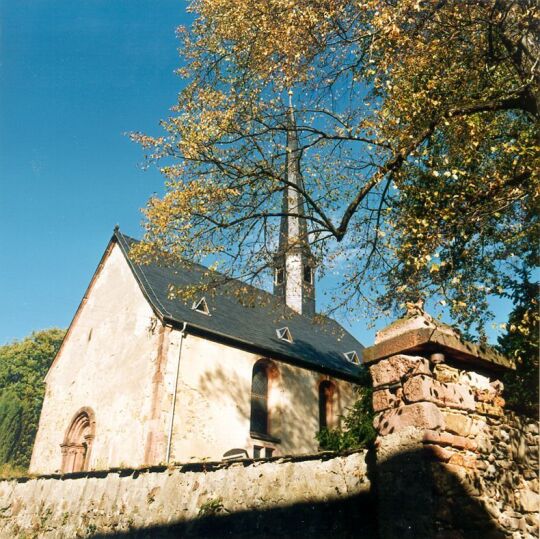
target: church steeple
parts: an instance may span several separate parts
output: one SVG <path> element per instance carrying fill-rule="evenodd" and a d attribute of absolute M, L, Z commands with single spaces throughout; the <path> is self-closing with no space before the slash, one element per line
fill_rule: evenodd
<path fill-rule="evenodd" d="M 310 316 L 315 315 L 315 289 L 314 258 L 311 252 L 309 245 L 304 206 L 304 198 L 299 189 L 303 190 L 303 181 L 300 168 L 301 152 L 299 145 L 294 110 L 292 103 L 292 92 L 289 92 L 289 104 L 287 117 L 286 174 L 287 184 L 283 190 L 282 213 L 280 228 L 279 246 L 275 258 L 274 294 L 282 298 L 287 305 L 298 313 Z"/>

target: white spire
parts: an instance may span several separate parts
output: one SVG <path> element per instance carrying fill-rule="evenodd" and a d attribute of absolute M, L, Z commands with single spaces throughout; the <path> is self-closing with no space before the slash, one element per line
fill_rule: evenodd
<path fill-rule="evenodd" d="M 289 91 L 289 104 L 287 115 L 286 173 L 287 184 L 283 190 L 282 211 L 284 215 L 281 219 L 279 245 L 275 260 L 274 294 L 283 298 L 286 304 L 298 313 L 313 316 L 315 312 L 314 261 L 309 245 L 304 206 L 304 198 L 301 192 L 304 188 L 300 166 L 301 156 L 291 91 Z"/>

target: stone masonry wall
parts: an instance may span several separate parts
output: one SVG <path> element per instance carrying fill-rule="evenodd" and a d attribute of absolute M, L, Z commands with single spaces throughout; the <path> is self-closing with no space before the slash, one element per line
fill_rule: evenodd
<path fill-rule="evenodd" d="M 370 368 L 374 384 L 373 406 L 376 413 L 375 425 L 379 434 L 377 442 L 377 468 L 381 537 L 447 538 L 490 537 L 537 538 L 539 529 L 539 433 L 537 421 L 504 411 L 503 386 L 496 376 L 469 365 L 444 363 L 422 357 L 400 354 L 375 362 Z"/>
<path fill-rule="evenodd" d="M 366 451 L 337 457 L 329 454 L 256 461 L 251 460 L 223 463 L 205 463 L 149 468 L 141 470 L 116 470 L 49 476 L 0 482 L 0 537 L 89 537 L 103 534 L 144 537 L 303 537 L 326 537 L 328 533 L 338 537 L 353 537 L 360 531 L 363 537 L 373 537 L 373 511 L 369 506 L 369 481 L 367 477 Z"/>

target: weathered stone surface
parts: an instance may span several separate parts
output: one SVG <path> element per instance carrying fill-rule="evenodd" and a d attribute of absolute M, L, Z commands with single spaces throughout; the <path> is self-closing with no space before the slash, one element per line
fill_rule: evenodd
<path fill-rule="evenodd" d="M 440 432 L 433 430 L 426 430 L 423 436 L 423 442 L 428 443 L 439 444 L 445 446 L 450 446 L 461 449 L 465 449 L 473 451 L 476 450 L 477 446 L 476 441 L 460 436 L 455 435 L 445 432 Z"/>
<path fill-rule="evenodd" d="M 538 493 L 528 489 L 519 491 L 519 497 L 521 509 L 526 512 L 538 512 L 540 509 L 540 496 Z"/>
<path fill-rule="evenodd" d="M 459 369 L 449 366 L 445 364 L 437 364 L 434 369 L 434 375 L 436 379 L 440 382 L 459 382 L 460 373 Z"/>
<path fill-rule="evenodd" d="M 373 408 L 375 412 L 379 412 L 390 408 L 394 408 L 400 405 L 401 403 L 402 388 L 396 388 L 396 390 L 392 391 L 389 389 L 381 389 L 374 391 L 373 396 Z"/>
<path fill-rule="evenodd" d="M 401 407 L 381 413 L 375 423 L 380 435 L 381 447 L 387 447 L 386 439 L 392 439 L 393 458 L 400 458 L 403 466 L 394 470 L 395 482 L 388 481 L 395 491 L 393 498 L 397 515 L 409 514 L 409 526 L 388 524 L 394 533 L 382 537 L 437 537 L 442 533 L 452 537 L 467 537 L 527 539 L 538 537 L 540 500 L 538 472 L 539 458 L 538 422 L 512 413 L 504 413 L 503 384 L 491 375 L 486 363 L 480 372 L 476 372 L 474 363 L 466 364 L 463 355 L 452 356 L 453 351 L 443 347 L 446 363 L 432 365 L 432 374 L 422 372 L 399 378 L 403 393 Z M 422 470 L 424 466 L 420 453 L 432 468 L 429 477 L 422 471 L 422 481 L 427 479 L 426 488 L 433 494 L 424 497 L 417 511 L 407 509 L 400 513 L 399 503 L 411 494 L 407 483 L 420 481 L 404 468 L 413 467 Z M 412 346 L 414 339 L 420 339 L 419 330 L 416 335 L 390 336 L 377 350 L 382 353 L 384 347 L 397 346 L 398 342 L 426 354 L 439 350 Z M 433 405 L 441 414 L 440 426 L 431 429 L 426 426 L 438 416 L 432 408 L 414 408 L 421 405 Z M 410 440 L 420 433 L 424 451 L 419 451 Z M 436 524 L 431 536 L 426 531 L 428 521 Z M 424 524 L 417 526 L 415 520 L 420 514 Z M 394 365 L 394 370 L 399 372 L 399 366 Z M 403 483 L 403 473 L 408 479 Z"/>
<path fill-rule="evenodd" d="M 400 431 L 408 427 L 415 427 L 421 429 L 440 429 L 444 427 L 444 420 L 441 412 L 435 404 L 426 402 L 422 402 L 403 406 L 397 409 L 387 410 L 376 417 L 374 424 L 379 434 L 383 436 Z"/>
<path fill-rule="evenodd" d="M 419 315 L 413 316 L 407 316 L 397 320 L 377 332 L 375 338 L 375 344 L 379 344 L 385 341 L 392 339 L 401 335 L 415 330 L 419 330 L 429 328 L 433 330 L 438 329 L 449 334 L 453 334 L 456 332 L 452 327 L 434 320 L 430 315 Z"/>
<path fill-rule="evenodd" d="M 475 408 L 477 413 L 490 416 L 497 417 L 502 417 L 504 414 L 503 409 L 499 406 L 492 405 L 482 402 L 477 402 Z"/>
<path fill-rule="evenodd" d="M 422 357 L 403 355 L 396 355 L 380 361 L 370 367 L 370 371 L 375 388 L 386 385 L 399 383 L 403 378 L 407 378 L 419 374 L 430 375 L 430 365 L 428 360 Z"/>
<path fill-rule="evenodd" d="M 452 457 L 455 453 L 445 448 L 438 445 L 428 444 L 424 444 L 424 449 L 432 456 L 438 460 L 442 462 L 448 462 Z"/>
<path fill-rule="evenodd" d="M 437 403 L 438 405 L 467 410 L 475 411 L 475 404 L 474 397 L 471 390 L 467 387 L 460 384 L 452 383 L 442 383 L 430 377 L 424 376 L 414 376 L 406 381 L 403 386 L 404 398 L 409 402 L 419 402 L 424 401 Z"/>
<path fill-rule="evenodd" d="M 445 420 L 445 427 L 448 432 L 462 436 L 466 437 L 470 435 L 471 433 L 473 422 L 471 418 L 463 414 L 460 414 L 448 412 L 442 412 Z"/>
<path fill-rule="evenodd" d="M 503 356 L 494 349 L 487 346 L 475 344 L 462 339 L 458 332 L 445 324 L 441 324 L 430 317 L 419 316 L 405 318 L 394 323 L 379 332 L 374 346 L 364 349 L 363 354 L 364 362 L 368 363 L 400 353 L 404 353 L 429 355 L 433 353 L 441 353 L 475 365 L 481 365 L 496 369 L 515 369 L 515 362 Z"/>
<path fill-rule="evenodd" d="M 0 537 L 42 537 L 58 539 L 69 537 L 83 537 L 151 528 L 148 532 L 141 531 L 140 537 L 184 537 L 183 533 L 173 533 L 166 528 L 170 524 L 189 520 L 191 527 L 196 518 L 214 509 L 226 515 L 253 510 L 264 512 L 279 507 L 291 507 L 314 504 L 322 511 L 343 499 L 345 506 L 350 497 L 367 494 L 371 485 L 367 476 L 366 451 L 330 458 L 316 455 L 271 461 L 218 464 L 209 462 L 207 471 L 201 462 L 198 471 L 192 471 L 193 465 L 185 470 L 181 465 L 158 471 L 142 471 L 132 470 L 104 472 L 98 477 L 33 478 L 25 482 L 0 480 Z M 299 514 L 305 530 L 309 530 L 315 520 L 311 515 Z M 222 533 L 228 537 L 252 537 L 248 523 L 245 533 Z M 293 531 L 276 533 L 276 537 L 293 537 L 298 525 L 295 521 Z M 352 506 L 345 518 L 352 518 L 361 507 Z M 163 526 L 163 536 L 159 530 L 152 531 L 151 526 Z M 186 533 L 190 537 L 208 537 L 204 534 Z M 332 523 L 333 514 L 329 514 L 326 518 Z M 274 525 L 281 526 L 274 515 Z M 212 532 L 211 537 L 219 537 Z"/>
<path fill-rule="evenodd" d="M 469 468 L 477 468 L 477 460 L 475 456 L 467 455 L 460 453 L 454 453 L 449 460 L 449 464 L 457 465 Z"/>
<path fill-rule="evenodd" d="M 491 384 L 491 380 L 488 376 L 478 373 L 473 370 L 461 370 L 459 377 L 459 383 L 466 385 L 479 390 L 484 390 L 488 391 L 492 390 Z"/>

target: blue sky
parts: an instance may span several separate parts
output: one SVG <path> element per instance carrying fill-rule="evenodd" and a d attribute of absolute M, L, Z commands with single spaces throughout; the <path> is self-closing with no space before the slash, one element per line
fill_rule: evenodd
<path fill-rule="evenodd" d="M 161 191 L 162 179 L 156 170 L 142 170 L 143 152 L 124 135 L 132 130 L 156 134 L 159 119 L 166 117 L 182 82 L 172 72 L 179 64 L 175 27 L 189 23 L 183 0 L 0 0 L 0 300 L 0 344 L 23 337 L 34 330 L 55 326 L 67 328 L 117 222 L 126 234 L 140 237 L 141 208 L 152 193 Z M 372 343 L 375 328 L 367 329 L 367 324 L 359 322 L 353 325 L 353 332 L 366 346 Z M 497 308 L 499 321 L 507 319 L 504 306 Z"/>

